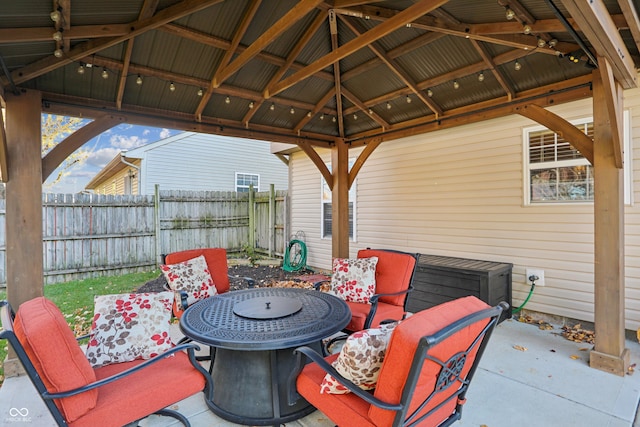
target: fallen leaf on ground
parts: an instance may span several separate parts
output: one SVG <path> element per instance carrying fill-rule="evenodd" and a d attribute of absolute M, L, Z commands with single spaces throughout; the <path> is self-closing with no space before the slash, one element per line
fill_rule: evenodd
<path fill-rule="evenodd" d="M 519 345 L 514 345 L 513 348 L 520 351 L 527 351 L 527 348 Z"/>
<path fill-rule="evenodd" d="M 580 359 L 580 356 L 576 355 L 571 355 L 570 358 L 574 360 L 576 360 Z"/>
<path fill-rule="evenodd" d="M 590 349 L 586 347 L 581 347 L 583 348 L 579 348 L 579 351 L 589 351 Z"/>

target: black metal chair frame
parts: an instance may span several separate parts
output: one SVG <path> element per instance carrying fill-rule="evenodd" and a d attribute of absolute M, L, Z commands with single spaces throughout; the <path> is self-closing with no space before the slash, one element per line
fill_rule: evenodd
<path fill-rule="evenodd" d="M 0 330 L 0 339 L 7 339 L 24 368 L 32 383 L 56 422 L 60 427 L 68 425 L 62 414 L 56 405 L 54 399 L 65 398 L 85 392 L 124 378 L 162 360 L 169 355 L 186 350 L 191 364 L 205 376 L 206 385 L 203 391 L 206 399 L 212 399 L 213 388 L 209 373 L 196 361 L 195 350 L 199 350 L 199 346 L 191 343 L 178 345 L 164 353 L 119 373 L 84 386 L 63 392 L 51 393 L 47 390 L 41 378 L 13 330 L 13 320 L 16 315 L 7 301 L 0 301 L 0 320 L 2 324 L 2 330 Z M 180 413 L 174 410 L 165 408 L 153 413 L 158 415 L 172 417 L 187 427 L 191 427 L 188 419 Z M 89 337 L 85 335 L 77 338 L 78 341 Z"/>
<path fill-rule="evenodd" d="M 491 335 L 502 312 L 510 307 L 506 302 L 502 302 L 496 306 L 480 311 L 467 316 L 447 326 L 434 334 L 421 338 L 413 358 L 407 380 L 403 388 L 400 402 L 396 404 L 382 401 L 369 392 L 363 390 L 341 375 L 320 354 L 308 347 L 299 347 L 293 351 L 297 356 L 297 364 L 296 368 L 289 377 L 289 402 L 294 402 L 301 397 L 296 390 L 295 381 L 307 362 L 306 357 L 316 363 L 350 391 L 368 403 L 381 408 L 396 412 L 392 427 L 408 427 L 415 426 L 452 399 L 458 399 L 454 412 L 439 427 L 448 426 L 461 418 L 466 393 Z M 446 361 L 439 360 L 428 353 L 430 349 L 464 328 L 486 318 L 490 319 L 479 335 L 465 351 L 456 354 Z M 441 366 L 434 391 L 425 399 L 413 413 L 408 414 L 408 408 L 419 378 L 425 359 L 434 362 Z M 418 418 L 418 415 L 437 393 L 450 387 L 457 383 L 459 389 L 443 402 Z M 467 356 L 476 348 L 477 352 L 472 365 L 465 377 L 461 376 Z"/>

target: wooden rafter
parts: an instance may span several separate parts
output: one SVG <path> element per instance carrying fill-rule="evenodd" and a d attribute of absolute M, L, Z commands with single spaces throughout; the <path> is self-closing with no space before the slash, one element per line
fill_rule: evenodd
<path fill-rule="evenodd" d="M 240 69 L 245 64 L 259 53 L 274 40 L 318 5 L 323 0 L 303 0 L 299 2 L 288 12 L 259 37 L 256 41 L 239 55 L 227 66 L 217 72 L 212 87 L 217 88 L 228 78 Z"/>
<path fill-rule="evenodd" d="M 491 56 L 486 48 L 479 42 L 475 40 L 470 40 L 472 44 L 477 51 L 483 59 L 488 68 L 494 76 L 498 82 L 505 91 L 509 99 L 515 98 L 515 91 L 510 83 L 509 84 L 505 77 L 496 66 Z"/>
<path fill-rule="evenodd" d="M 387 54 L 379 43 L 375 42 L 368 45 L 368 48 L 406 85 L 417 97 L 423 103 L 437 115 L 441 115 L 443 112 L 442 108 L 427 96 L 423 92 L 416 84 L 413 78 L 392 58 Z M 358 25 L 352 23 L 347 19 L 343 18 L 342 20 L 349 29 L 358 37 L 362 35 L 362 32 Z"/>
<path fill-rule="evenodd" d="M 196 120 L 200 121 L 204 110 L 210 99 L 216 86 L 216 81 L 220 79 L 220 74 L 222 69 L 227 66 L 239 45 L 242 38 L 246 32 L 261 3 L 261 0 L 252 0 L 248 6 L 244 15 L 239 25 L 234 34 L 233 38 L 220 63 L 217 71 L 212 78 L 195 111 Z"/>
<path fill-rule="evenodd" d="M 334 87 L 336 102 L 338 133 L 341 138 L 344 138 L 344 123 L 342 97 L 341 75 L 339 61 L 333 62 L 334 82 Z M 338 40 L 337 18 L 334 11 L 330 10 L 328 14 L 330 30 L 331 46 L 333 53 L 339 49 Z"/>
<path fill-rule="evenodd" d="M 7 139 L 4 122 L 3 115 L 4 114 L 0 113 L 0 181 L 5 183 L 9 180 L 8 171 L 8 166 L 7 143 Z"/>
<path fill-rule="evenodd" d="M 95 119 L 95 120 L 79 129 L 59 143 L 42 158 L 42 182 L 45 182 L 49 176 L 66 158 L 90 139 L 96 136 L 118 124 L 126 122 L 125 116 L 104 115 Z"/>
<path fill-rule="evenodd" d="M 396 29 L 413 21 L 416 17 L 427 13 L 445 3 L 447 0 L 421 0 L 375 27 L 356 39 L 350 41 L 289 77 L 278 83 L 273 89 L 273 95 L 281 92 L 316 73 L 317 72 L 390 33 Z"/>
<path fill-rule="evenodd" d="M 384 129 L 389 128 L 390 124 L 372 110 L 369 109 L 365 104 L 346 88 L 343 88 L 341 93 L 359 109 L 366 113 Z"/>
<path fill-rule="evenodd" d="M 183 0 L 183 1 L 160 11 L 154 17 L 141 21 L 136 21 L 129 24 L 130 31 L 123 36 L 103 38 L 88 41 L 72 49 L 62 58 L 57 58 L 52 55 L 28 65 L 11 73 L 13 81 L 17 84 L 23 83 L 76 61 L 105 49 L 111 47 L 175 20 L 211 6 L 223 0 Z M 3 84 L 6 84 L 6 79 L 3 79 Z"/>
<path fill-rule="evenodd" d="M 308 122 L 314 115 L 318 113 L 335 94 L 335 89 L 333 88 L 326 93 L 310 112 L 311 112 L 311 116 L 307 115 L 294 127 L 294 131 L 299 132 Z"/>
<path fill-rule="evenodd" d="M 622 38 L 602 1 L 603 0 L 593 0 L 588 2 L 576 0 L 562 0 L 562 2 L 576 22 L 599 56 L 606 57 L 612 68 L 616 80 L 621 84 L 624 89 L 637 88 L 637 73 L 631 55 L 627 49 Z"/>
<path fill-rule="evenodd" d="M 631 0 L 618 0 L 618 4 L 619 4 L 624 17 L 627 22 L 627 26 L 629 29 L 633 38 L 637 48 L 640 50 L 640 19 L 637 12 L 635 7 Z"/>

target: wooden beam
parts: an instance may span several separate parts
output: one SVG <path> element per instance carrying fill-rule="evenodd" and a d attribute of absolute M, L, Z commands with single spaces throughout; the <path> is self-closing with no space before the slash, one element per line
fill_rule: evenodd
<path fill-rule="evenodd" d="M 94 120 L 76 131 L 60 142 L 42 158 L 42 182 L 44 183 L 51 173 L 71 154 L 92 138 L 113 127 L 121 123 L 126 122 L 126 118 L 122 116 L 104 115 Z"/>
<path fill-rule="evenodd" d="M 204 9 L 221 2 L 223 0 L 184 0 L 179 3 L 162 10 L 150 19 L 130 23 L 128 33 L 117 37 L 111 37 L 91 40 L 72 49 L 62 58 L 57 58 L 52 55 L 23 67 L 12 72 L 12 78 L 15 84 L 20 84 L 91 55 L 159 27 L 165 24 Z"/>
<path fill-rule="evenodd" d="M 119 111 L 122 106 L 122 99 L 123 97 L 130 65 L 130 61 L 133 49 L 134 39 L 129 40 L 124 42 L 126 45 L 123 61 L 123 65 L 122 70 L 120 74 L 117 91 L 116 98 L 116 107 Z"/>
<path fill-rule="evenodd" d="M 332 190 L 334 185 L 332 173 L 330 172 L 325 163 L 311 145 L 305 142 L 300 142 L 296 144 L 310 159 L 312 161 L 323 177 L 327 184 L 328 188 Z"/>
<path fill-rule="evenodd" d="M 623 96 L 623 91 L 619 84 L 614 78 L 612 68 L 607 59 L 599 56 L 598 60 L 600 77 L 604 94 L 604 100 L 607 113 L 607 121 L 610 128 L 611 136 L 611 141 L 613 145 L 613 151 L 616 165 L 619 169 L 623 168 L 624 149 L 623 138 L 623 118 L 622 114 Z"/>
<path fill-rule="evenodd" d="M 3 116 L 3 115 L 0 111 L 0 182 L 6 183 L 9 179 L 8 170 L 8 164 L 7 139 L 5 126 Z"/>
<path fill-rule="evenodd" d="M 624 267 L 625 263 L 624 204 L 624 182 L 623 171 L 615 165 L 614 145 L 611 139 L 609 120 L 610 113 L 607 109 L 605 98 L 607 96 L 598 72 L 593 71 L 594 148 L 594 317 L 596 339 L 594 348 L 589 354 L 589 363 L 591 367 L 621 376 L 627 375 L 630 358 L 629 351 L 625 346 L 625 276 Z"/>
<path fill-rule="evenodd" d="M 99 25 L 75 26 L 64 32 L 63 36 L 65 40 L 88 39 L 107 37 L 115 37 L 124 35 L 128 33 L 130 28 L 130 24 L 107 24 Z M 54 30 L 50 27 L 33 27 L 29 28 L 0 28 L 0 39 L 4 43 L 10 43 L 51 42 Z"/>
<path fill-rule="evenodd" d="M 212 78 L 205 93 L 203 95 L 195 111 L 196 120 L 201 120 L 202 114 L 211 97 L 216 86 L 216 81 L 219 77 L 220 70 L 227 66 L 235 52 L 242 38 L 246 32 L 260 5 L 262 0 L 252 0 L 247 9 L 238 27 L 236 30 L 230 45 L 226 51 L 221 61 L 218 65 L 217 71 Z"/>
<path fill-rule="evenodd" d="M 593 140 L 584 133 L 569 122 L 561 117 L 535 104 L 529 104 L 517 110 L 519 114 L 547 127 L 549 129 L 560 135 L 576 149 L 592 164 L 594 163 L 594 155 Z"/>
<path fill-rule="evenodd" d="M 631 0 L 618 0 L 618 3 L 627 23 L 630 32 L 632 36 L 638 50 L 640 50 L 640 18 L 639 18 L 635 7 Z"/>
<path fill-rule="evenodd" d="M 387 35 L 398 28 L 411 22 L 420 16 L 425 14 L 447 2 L 447 0 L 421 0 L 416 3 L 368 31 L 360 37 L 350 41 L 301 70 L 278 83 L 274 88 L 270 96 L 274 95 L 283 91 L 330 65 L 348 56 L 354 52 Z"/>
<path fill-rule="evenodd" d="M 370 140 L 365 143 L 365 147 L 359 155 L 349 172 L 348 187 L 350 189 L 355 181 L 355 179 L 360 170 L 366 161 L 375 150 L 383 141 L 381 138 L 375 138 Z"/>
<path fill-rule="evenodd" d="M 615 78 L 625 90 L 637 87 L 637 74 L 632 57 L 626 46 L 602 0 L 561 0 L 565 7 L 578 24 L 581 30 L 592 45 L 598 55 L 607 58 L 612 67 Z"/>
<path fill-rule="evenodd" d="M 502 73 L 496 66 L 488 50 L 479 42 L 475 40 L 469 40 L 480 55 L 487 66 L 496 79 L 508 96 L 509 100 L 515 97 L 515 91 L 510 83 L 509 84 L 505 77 Z"/>
<path fill-rule="evenodd" d="M 341 138 L 345 137 L 344 128 L 344 121 L 343 110 L 342 95 L 341 74 L 339 61 L 333 62 L 334 86 L 336 104 L 338 129 L 338 133 Z M 330 30 L 330 35 L 332 52 L 339 50 L 338 39 L 337 19 L 334 11 L 330 10 L 328 14 Z"/>
<path fill-rule="evenodd" d="M 301 19 L 318 5 L 323 0 L 301 0 L 288 12 L 259 37 L 254 43 L 245 50 L 231 63 L 218 72 L 213 86 L 217 87 L 238 70 L 290 27 Z"/>

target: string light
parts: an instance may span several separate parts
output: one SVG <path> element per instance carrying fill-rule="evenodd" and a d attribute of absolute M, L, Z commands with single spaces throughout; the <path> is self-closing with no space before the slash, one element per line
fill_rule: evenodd
<path fill-rule="evenodd" d="M 373 113 L 373 111 L 370 107 L 368 110 L 369 115 L 372 115 Z"/>
<path fill-rule="evenodd" d="M 81 75 L 85 73 L 85 69 L 84 64 L 81 63 L 77 69 L 77 73 Z"/>
<path fill-rule="evenodd" d="M 356 120 L 357 120 L 358 117 L 356 113 L 353 114 L 353 119 Z"/>
<path fill-rule="evenodd" d="M 432 89 L 428 88 L 430 89 L 427 89 L 427 93 L 428 97 L 432 97 L 433 96 L 433 92 Z"/>
<path fill-rule="evenodd" d="M 103 68 L 101 75 L 102 78 L 106 80 L 109 76 L 108 72 L 106 68 Z"/>
<path fill-rule="evenodd" d="M 505 13 L 507 21 L 508 20 L 513 20 L 515 17 L 515 12 L 511 9 L 508 6 Z"/>
<path fill-rule="evenodd" d="M 545 46 L 547 42 L 543 39 L 544 38 L 538 37 L 537 42 L 537 46 L 540 48 L 546 47 Z"/>
<path fill-rule="evenodd" d="M 483 82 L 485 80 L 485 76 L 483 72 L 480 72 L 478 76 L 478 80 L 479 82 Z"/>
<path fill-rule="evenodd" d="M 549 39 L 548 45 L 553 48 L 554 47 L 557 45 L 558 41 L 557 39 L 551 39 L 550 41 Z"/>
<path fill-rule="evenodd" d="M 453 83 L 453 88 L 455 89 L 459 89 L 460 85 L 457 81 L 458 80 L 454 80 Z"/>
<path fill-rule="evenodd" d="M 225 104 L 230 104 L 231 102 L 230 98 L 228 95 L 225 99 Z"/>
<path fill-rule="evenodd" d="M 332 118 L 332 122 L 334 123 L 338 120 L 337 119 L 334 115 Z"/>
<path fill-rule="evenodd" d="M 253 101 L 251 101 L 248 106 L 250 108 L 248 109 L 253 109 L 255 105 Z"/>
<path fill-rule="evenodd" d="M 307 118 L 308 116 L 309 118 L 312 117 L 312 113 L 310 110 L 307 114 Z"/>
<path fill-rule="evenodd" d="M 59 31 L 54 32 L 52 36 L 53 40 L 56 41 L 62 41 L 63 37 L 61 30 L 57 30 Z"/>
<path fill-rule="evenodd" d="M 519 61 L 516 60 L 514 64 L 514 69 L 517 71 L 521 70 L 522 66 L 519 62 Z"/>
<path fill-rule="evenodd" d="M 388 101 L 386 104 L 386 108 L 389 110 L 390 110 L 392 106 L 391 105 Z"/>
<path fill-rule="evenodd" d="M 531 26 L 527 24 L 523 26 L 523 33 L 527 35 L 531 34 L 532 30 Z"/>
<path fill-rule="evenodd" d="M 269 108 L 271 110 L 269 111 L 274 111 L 275 109 L 275 105 L 276 104 L 272 103 Z"/>
<path fill-rule="evenodd" d="M 406 97 L 406 101 L 409 105 L 412 101 L 409 95 L 407 95 Z"/>
<path fill-rule="evenodd" d="M 143 80 L 140 74 L 138 74 L 136 80 L 136 84 L 140 86 L 141 84 L 142 86 Z"/>
<path fill-rule="evenodd" d="M 173 92 L 174 91 L 176 90 L 175 84 L 171 81 L 169 86 L 169 90 Z"/>
<path fill-rule="evenodd" d="M 50 19 L 54 22 L 58 22 L 61 20 L 62 16 L 60 10 L 56 10 L 50 13 Z"/>
<path fill-rule="evenodd" d="M 320 120 L 324 120 L 325 117 L 323 112 L 320 116 Z"/>
<path fill-rule="evenodd" d="M 295 114 L 295 109 L 292 107 L 291 106 L 290 113 L 291 114 Z"/>
<path fill-rule="evenodd" d="M 54 56 L 57 58 L 61 58 L 63 55 L 63 50 L 59 48 L 54 50 Z"/>
<path fill-rule="evenodd" d="M 204 94 L 204 90 L 201 88 L 199 88 L 197 92 L 197 96 L 202 97 Z"/>

